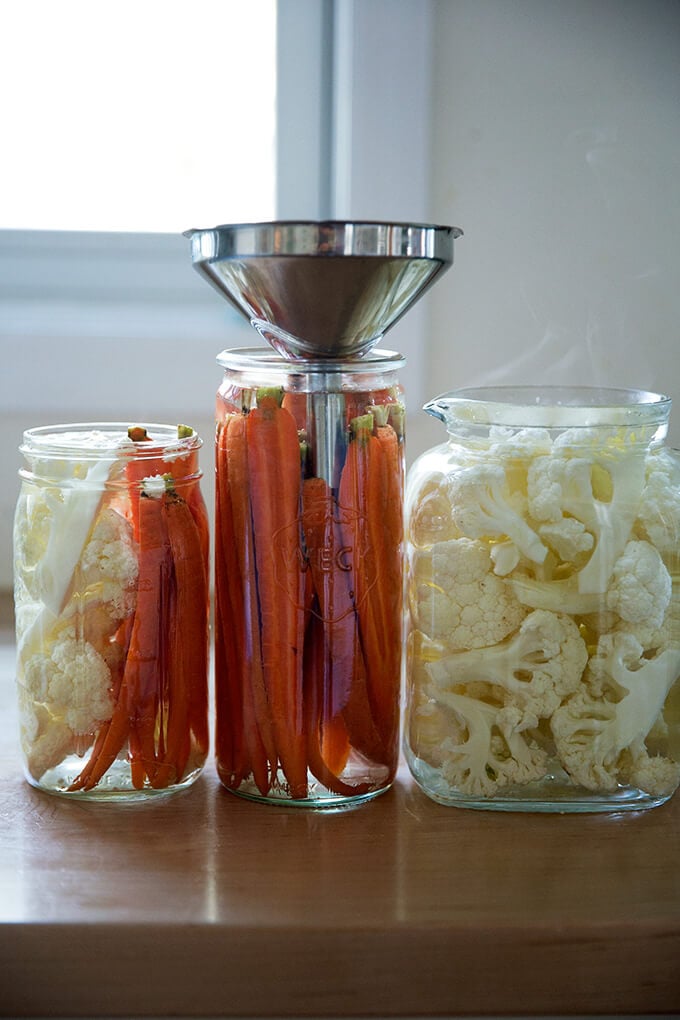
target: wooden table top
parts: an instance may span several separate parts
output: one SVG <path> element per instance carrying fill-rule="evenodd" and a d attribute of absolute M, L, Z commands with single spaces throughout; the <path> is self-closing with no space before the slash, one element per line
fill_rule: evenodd
<path fill-rule="evenodd" d="M 212 763 L 192 790 L 138 805 L 69 802 L 34 791 L 21 776 L 8 659 L 0 673 L 0 781 L 0 1016 L 383 1016 L 673 1013 L 680 1011 L 680 797 L 647 813 L 583 816 L 510 814 L 445 808 L 424 797 L 403 769 L 393 790 L 352 811 L 324 812 L 257 805 L 230 794 L 219 786 Z"/>

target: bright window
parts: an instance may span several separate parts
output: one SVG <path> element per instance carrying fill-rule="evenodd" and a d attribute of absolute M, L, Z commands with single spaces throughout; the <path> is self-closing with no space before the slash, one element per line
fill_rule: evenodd
<path fill-rule="evenodd" d="M 189 227 L 252 219 L 270 219 L 275 215 L 276 21 L 276 0 L 82 0 L 23 0 L 4 5 L 0 19 L 3 41 L 0 81 L 0 128 L 4 152 L 0 198 L 0 229 L 90 231 L 177 232 Z"/>

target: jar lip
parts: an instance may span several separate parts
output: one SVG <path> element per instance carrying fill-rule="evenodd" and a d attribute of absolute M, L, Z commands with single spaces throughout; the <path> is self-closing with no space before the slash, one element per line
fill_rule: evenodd
<path fill-rule="evenodd" d="M 164 455 L 171 454 L 180 457 L 200 447 L 203 443 L 198 433 L 192 427 L 155 423 L 135 422 L 133 427 L 129 422 L 78 422 L 34 427 L 24 431 L 20 452 L 27 456 L 39 456 L 45 458 L 70 458 L 76 456 L 81 459 L 94 460 L 116 456 L 140 459 L 158 458 L 160 448 Z M 132 427 L 145 430 L 150 442 L 132 441 L 127 431 Z M 191 430 L 185 435 L 179 435 L 179 428 Z"/>
<path fill-rule="evenodd" d="M 460 422 L 468 424 L 491 425 L 586 428 L 600 425 L 657 424 L 668 420 L 672 403 L 670 396 L 644 390 L 593 386 L 530 385 L 512 386 L 500 385 L 462 388 L 444 393 L 425 404 L 423 410 L 447 423 Z"/>
<path fill-rule="evenodd" d="M 354 373 L 381 370 L 399 370 L 405 366 L 406 360 L 404 356 L 394 351 L 373 349 L 364 356 L 351 359 L 290 359 L 277 354 L 271 347 L 244 347 L 223 350 L 216 358 L 219 365 L 226 369 L 246 370 L 251 369 L 268 369 L 274 371 L 281 371 L 286 374 L 301 374 L 322 373 L 326 375 Z"/>

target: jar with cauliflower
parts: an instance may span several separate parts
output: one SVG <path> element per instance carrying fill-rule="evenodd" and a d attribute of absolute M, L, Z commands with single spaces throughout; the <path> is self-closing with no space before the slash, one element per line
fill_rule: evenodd
<path fill-rule="evenodd" d="M 637 810 L 665 803 L 680 783 L 680 457 L 664 445 L 671 403 L 668 397 L 640 391 L 588 388 L 492 387 L 454 391 L 431 401 L 424 409 L 445 423 L 449 440 L 419 457 L 409 473 L 406 495 L 409 620 L 408 634 L 405 752 L 413 777 L 430 797 L 443 804 L 488 809 L 567 812 Z"/>
<path fill-rule="evenodd" d="M 25 432 L 21 450 L 25 459 L 14 523 L 14 561 L 19 719 L 26 777 L 31 784 L 51 793 L 90 798 L 138 798 L 186 787 L 199 776 L 208 753 L 208 527 L 198 465 L 199 436 L 187 426 L 99 424 L 35 428 Z"/>

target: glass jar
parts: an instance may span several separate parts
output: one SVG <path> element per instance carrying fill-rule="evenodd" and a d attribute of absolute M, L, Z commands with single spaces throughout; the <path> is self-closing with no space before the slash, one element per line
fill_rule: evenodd
<path fill-rule="evenodd" d="M 432 401 L 424 409 L 445 423 L 449 440 L 419 457 L 409 474 L 406 498 L 409 614 L 405 751 L 413 776 L 429 796 L 442 804 L 505 810 L 577 812 L 638 809 L 660 805 L 673 794 L 680 780 L 680 457 L 664 446 L 671 399 L 647 392 L 593 388 L 494 388 L 453 391 Z"/>
<path fill-rule="evenodd" d="M 97 798 L 138 798 L 186 787 L 198 777 L 208 753 L 208 523 L 199 483 L 199 436 L 188 426 L 93 423 L 42 427 L 25 431 L 21 448 L 25 461 L 14 523 L 14 555 L 18 692 L 22 746 L 27 780 L 39 789 L 67 796 Z"/>
<path fill-rule="evenodd" d="M 215 664 L 217 769 L 223 786 L 244 796 L 283 804 L 337 806 L 368 798 L 388 788 L 394 779 L 398 755 L 400 671 L 403 634 L 403 533 L 404 409 L 396 372 L 404 365 L 401 356 L 383 351 L 355 361 L 289 361 L 266 349 L 224 351 L 218 358 L 226 373 L 217 397 L 215 554 L 216 560 Z"/>

